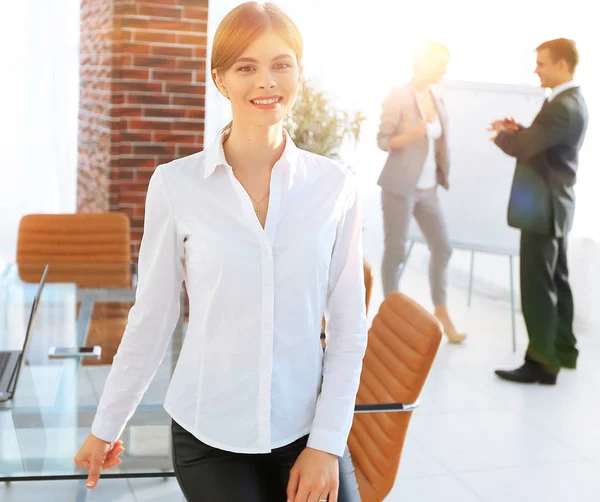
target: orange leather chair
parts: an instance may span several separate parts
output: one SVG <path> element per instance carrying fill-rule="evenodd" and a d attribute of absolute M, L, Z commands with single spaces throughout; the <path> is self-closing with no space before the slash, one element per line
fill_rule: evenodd
<path fill-rule="evenodd" d="M 365 287 L 366 298 L 365 296 L 366 304 L 366 311 L 368 312 L 372 292 L 373 282 L 373 273 L 372 268 L 369 263 L 365 260 L 363 260 L 363 266 Z"/>
<path fill-rule="evenodd" d="M 393 487 L 410 419 L 435 357 L 442 337 L 442 329 L 439 322 L 425 309 L 405 295 L 399 292 L 393 292 L 382 303 L 369 331 L 369 340 L 363 364 L 360 386 L 358 391 L 353 425 L 349 437 L 348 443 L 354 464 L 362 502 L 382 502 Z"/>
<path fill-rule="evenodd" d="M 17 245 L 16 260 L 20 278 L 27 282 L 37 282 L 46 264 L 50 264 L 47 278 L 48 282 L 74 282 L 83 287 L 131 287 L 132 279 L 130 240 L 130 223 L 125 214 L 117 212 L 100 213 L 56 214 L 33 214 L 24 216 L 20 222 Z"/>

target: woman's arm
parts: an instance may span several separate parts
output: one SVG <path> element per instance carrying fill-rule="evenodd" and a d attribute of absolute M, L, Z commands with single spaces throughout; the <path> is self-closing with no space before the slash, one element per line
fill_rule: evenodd
<path fill-rule="evenodd" d="M 327 328 L 327 345 L 324 358 L 323 379 L 321 391 L 317 403 L 316 411 L 308 443 L 309 447 L 342 457 L 353 418 L 354 407 L 367 340 L 367 328 L 362 243 L 362 214 L 355 176 L 348 175 L 345 206 L 339 222 L 331 259 L 325 313 Z"/>
<path fill-rule="evenodd" d="M 390 150 L 397 150 L 427 135 L 427 128 L 424 121 L 419 121 L 416 125 L 410 124 L 405 124 L 403 128 L 403 132 L 400 134 L 392 136 L 389 141 Z"/>
<path fill-rule="evenodd" d="M 397 133 L 401 119 L 402 105 L 401 92 L 399 88 L 394 88 L 388 94 L 382 106 L 382 110 L 377 140 L 379 148 L 385 151 L 391 151 L 390 139 Z"/>
<path fill-rule="evenodd" d="M 182 262 L 183 252 L 183 242 L 178 235 L 171 204 L 164 183 L 160 165 L 150 180 L 146 200 L 144 230 L 138 261 L 138 281 L 134 306 L 130 310 L 126 329 L 109 373 L 92 427 L 92 434 L 105 441 L 113 442 L 119 437 L 150 383 L 162 360 L 178 319 L 181 287 L 184 275 Z"/>
<path fill-rule="evenodd" d="M 410 123 L 403 112 L 405 104 L 404 91 L 400 88 L 394 88 L 388 95 L 382 106 L 382 111 L 379 130 L 377 137 L 378 145 L 384 151 L 390 151 L 399 149 L 426 135 L 427 132 L 426 125 L 423 121 L 416 123 Z"/>

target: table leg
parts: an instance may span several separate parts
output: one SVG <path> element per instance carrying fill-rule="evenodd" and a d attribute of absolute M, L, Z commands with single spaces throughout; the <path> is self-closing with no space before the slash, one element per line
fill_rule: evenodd
<path fill-rule="evenodd" d="M 471 249 L 470 270 L 469 280 L 468 295 L 468 301 L 467 305 L 470 307 L 471 306 L 472 292 L 473 287 L 474 267 L 474 263 L 475 251 Z"/>
<path fill-rule="evenodd" d="M 77 482 L 76 502 L 88 502 L 90 498 L 90 491 L 86 486 L 86 480 L 82 480 Z"/>

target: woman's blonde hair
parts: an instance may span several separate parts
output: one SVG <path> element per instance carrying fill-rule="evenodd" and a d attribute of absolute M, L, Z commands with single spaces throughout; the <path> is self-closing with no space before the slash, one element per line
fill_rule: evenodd
<path fill-rule="evenodd" d="M 226 15 L 217 28 L 213 41 L 211 57 L 211 74 L 216 86 L 214 70 L 218 73 L 227 71 L 247 48 L 251 44 L 260 36 L 272 30 L 291 46 L 295 53 L 298 64 L 301 64 L 303 53 L 303 42 L 299 29 L 289 16 L 274 4 L 250 1 L 237 6 Z M 231 129 L 231 121 L 223 130 Z"/>
<path fill-rule="evenodd" d="M 413 66 L 417 66 L 427 61 L 432 57 L 438 54 L 444 54 L 450 57 L 450 52 L 447 46 L 441 42 L 436 40 L 424 40 L 416 47 L 412 54 Z"/>

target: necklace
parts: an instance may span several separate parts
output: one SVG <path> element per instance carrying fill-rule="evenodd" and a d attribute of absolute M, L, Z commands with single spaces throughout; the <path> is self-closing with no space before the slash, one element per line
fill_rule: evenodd
<path fill-rule="evenodd" d="M 238 180 L 238 181 L 242 186 L 252 201 L 254 210 L 259 219 L 261 215 L 261 209 L 260 204 L 271 194 L 269 189 L 266 194 L 258 201 L 253 197 L 242 182 L 239 176 L 239 172 L 237 175 L 235 169 L 233 169 L 234 175 Z"/>
<path fill-rule="evenodd" d="M 259 200 L 261 201 L 256 201 L 248 191 L 247 192 L 248 194 L 253 203 L 255 212 L 259 218 L 261 216 L 261 212 L 260 205 L 269 194 L 271 192 L 269 191 Z"/>

